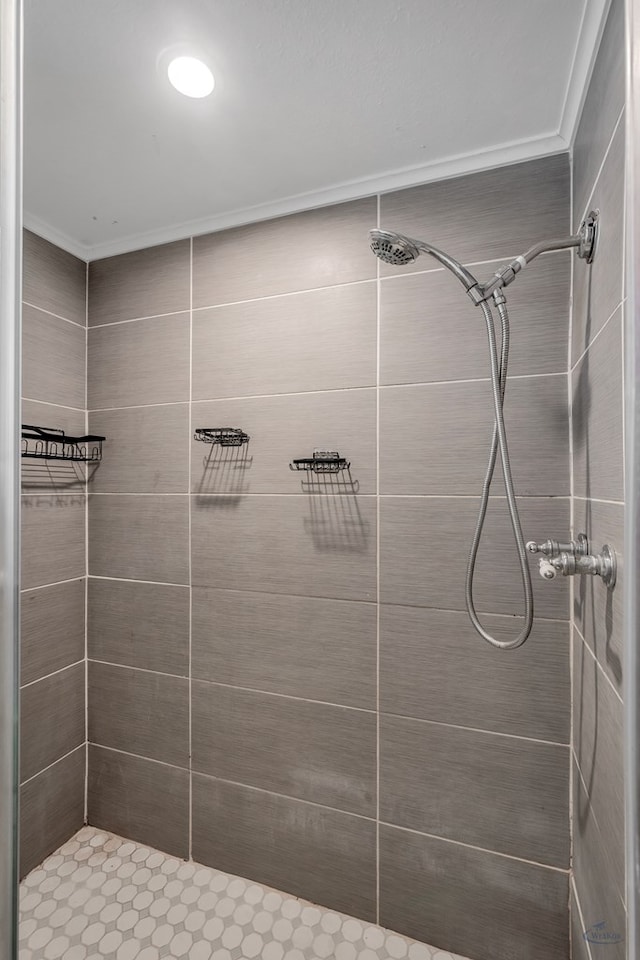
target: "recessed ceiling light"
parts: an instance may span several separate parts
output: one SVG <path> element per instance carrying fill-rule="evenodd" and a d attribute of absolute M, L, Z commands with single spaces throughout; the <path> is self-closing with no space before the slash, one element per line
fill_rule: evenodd
<path fill-rule="evenodd" d="M 187 56 L 179 56 L 171 61 L 168 67 L 168 77 L 171 84 L 183 95 L 193 98 L 202 98 L 208 96 L 213 91 L 215 82 L 212 72 L 205 63 L 193 57 Z"/>

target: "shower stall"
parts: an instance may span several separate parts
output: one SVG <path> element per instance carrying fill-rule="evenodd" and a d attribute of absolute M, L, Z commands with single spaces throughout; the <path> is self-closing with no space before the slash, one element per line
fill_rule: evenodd
<path fill-rule="evenodd" d="M 396 181 L 208 229 L 183 229 L 85 254 L 62 231 L 49 229 L 29 209 L 34 184 L 33 130 L 26 139 L 25 169 L 31 178 L 22 223 L 22 18 L 25 13 L 26 124 L 46 98 L 41 76 L 54 76 L 65 19 L 34 0 L 0 4 L 0 681 L 0 960 L 157 960 L 184 956 L 192 960 L 453 960 L 614 960 L 638 957 L 637 516 L 636 288 L 637 212 L 637 0 L 604 2 L 568 146 L 423 179 Z M 117 212 L 95 205 L 81 216 L 118 234 Z M 70 5 L 86 38 L 100 4 Z M 224 97 L 228 74 L 206 94 Z"/>

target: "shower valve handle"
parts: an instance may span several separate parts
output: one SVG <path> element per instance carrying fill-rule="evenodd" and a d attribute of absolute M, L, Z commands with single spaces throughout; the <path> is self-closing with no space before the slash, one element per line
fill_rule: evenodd
<path fill-rule="evenodd" d="M 556 557 L 563 553 L 573 556 L 585 556 L 588 552 L 588 540 L 584 534 L 579 534 L 576 539 L 566 543 L 561 542 L 550 539 L 540 543 L 533 541 L 527 542 L 526 547 L 528 551 L 534 554 L 540 553 L 549 558 Z"/>
<path fill-rule="evenodd" d="M 539 561 L 539 572 L 541 577 L 548 580 L 553 579 L 557 576 L 557 570 L 553 563 L 548 558 L 541 558 Z"/>

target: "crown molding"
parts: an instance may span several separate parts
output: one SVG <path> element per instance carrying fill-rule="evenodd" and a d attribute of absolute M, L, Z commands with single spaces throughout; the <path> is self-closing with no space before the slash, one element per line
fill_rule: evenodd
<path fill-rule="evenodd" d="M 23 211 L 23 226 L 27 229 L 58 247 L 63 249 L 80 259 L 86 261 L 92 259 L 90 247 L 74 240 L 65 234 L 59 231 L 41 219 L 31 214 L 28 210 Z"/>
<path fill-rule="evenodd" d="M 25 226 L 82 259 L 91 260 L 116 255 L 189 237 L 214 232 L 351 200 L 490 169 L 568 151 L 568 143 L 557 134 L 523 140 L 495 147 L 485 151 L 455 156 L 424 165 L 406 168 L 363 179 L 348 181 L 320 190 L 283 198 L 264 204 L 238 209 L 199 219 L 177 223 L 157 230 L 139 233 L 93 245 L 84 245 L 67 237 L 37 218 L 25 213 Z"/>
<path fill-rule="evenodd" d="M 612 0 L 585 0 L 585 5 L 568 84 L 558 133 L 568 145 L 572 147 L 601 39 Z"/>

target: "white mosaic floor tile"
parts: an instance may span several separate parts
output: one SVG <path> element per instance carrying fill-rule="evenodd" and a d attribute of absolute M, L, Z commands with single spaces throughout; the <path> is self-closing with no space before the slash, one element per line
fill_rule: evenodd
<path fill-rule="evenodd" d="M 345 960 L 465 960 L 374 925 L 303 901 L 244 879 L 192 863 L 187 863 L 95 828 L 85 827 L 22 881 L 20 893 L 20 960 L 181 960 Z"/>

